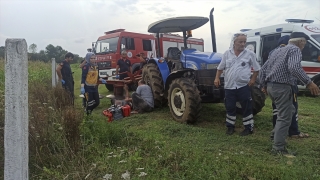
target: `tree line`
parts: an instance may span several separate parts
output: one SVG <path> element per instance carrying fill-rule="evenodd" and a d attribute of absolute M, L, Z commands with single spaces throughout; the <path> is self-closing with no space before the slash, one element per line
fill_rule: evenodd
<path fill-rule="evenodd" d="M 54 46 L 51 44 L 47 45 L 45 49 L 46 50 L 39 50 L 41 51 L 37 52 L 37 45 L 33 43 L 33 44 L 30 45 L 28 49 L 28 60 L 31 61 L 38 61 L 51 62 L 51 58 L 55 58 L 56 62 L 58 63 L 64 60 L 64 57 L 65 55 L 68 51 L 64 49 L 60 46 Z M 74 54 L 74 58 L 72 62 L 70 63 L 80 63 L 83 59 L 83 57 L 81 57 L 77 54 Z M 5 52 L 5 48 L 4 46 L 0 46 L 0 58 L 3 58 L 4 60 Z"/>

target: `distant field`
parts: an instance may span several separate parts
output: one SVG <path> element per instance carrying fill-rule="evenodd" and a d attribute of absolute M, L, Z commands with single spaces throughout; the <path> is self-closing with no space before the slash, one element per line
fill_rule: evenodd
<path fill-rule="evenodd" d="M 45 141 L 40 142 L 54 145 L 59 148 L 45 156 L 37 157 L 33 153 L 30 165 L 30 179 L 102 179 L 112 173 L 112 179 L 122 179 L 121 176 L 127 171 L 132 179 L 164 179 L 189 180 L 202 179 L 206 180 L 211 179 L 260 179 L 265 180 L 274 179 L 283 180 L 320 179 L 320 122 L 320 98 L 299 96 L 299 123 L 301 132 L 308 132 L 312 136 L 307 139 L 288 139 L 289 149 L 296 150 L 298 154 L 296 158 L 279 157 L 270 155 L 271 145 L 269 138 L 272 125 L 271 119 L 272 111 L 269 97 L 262 112 L 255 116 L 255 133 L 251 136 L 243 137 L 237 136 L 242 129 L 241 116 L 237 117 L 236 132 L 233 136 L 225 136 L 225 112 L 223 104 L 203 104 L 202 116 L 196 125 L 188 125 L 177 123 L 172 119 L 168 108 L 157 109 L 151 113 L 135 115 L 107 124 L 107 118 L 102 115 L 102 111 L 110 106 L 110 100 L 106 98 L 102 99 L 99 107 L 94 110 L 94 123 L 84 123 L 80 124 L 81 145 L 78 153 L 63 154 L 63 149 L 69 145 L 62 142 L 60 132 L 56 130 L 54 136 L 49 142 Z M 44 77 L 43 83 L 50 83 L 46 77 L 51 75 L 50 65 L 42 64 L 40 68 L 31 62 L 29 67 L 35 67 L 30 71 L 29 78 L 40 79 Z M 72 65 L 75 81 L 76 106 L 80 113 L 82 99 L 78 97 L 80 93 L 80 81 L 81 71 L 77 65 Z M 3 73 L 3 62 L 0 61 L 0 82 L 2 87 L 4 82 Z M 103 85 L 99 85 L 100 94 L 105 96 L 109 93 Z M 3 137 L 3 120 L 1 120 L 1 141 Z M 3 118 L 3 105 L 0 104 L 0 114 Z M 42 68 L 48 71 L 43 74 L 39 72 Z M 49 123 L 47 129 L 57 125 Z M 0 157 L 3 163 L 3 148 Z M 3 95 L 3 86 L 0 90 Z"/>

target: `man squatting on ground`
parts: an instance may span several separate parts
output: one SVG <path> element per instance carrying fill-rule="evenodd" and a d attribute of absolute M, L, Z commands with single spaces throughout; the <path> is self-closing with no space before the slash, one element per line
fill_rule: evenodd
<path fill-rule="evenodd" d="M 153 96 L 151 88 L 147 85 L 145 83 L 143 80 L 139 80 L 137 90 L 136 88 L 136 92 L 133 92 L 132 95 L 132 99 L 133 109 L 132 113 L 137 113 L 148 112 L 152 111 L 154 107 L 154 103 Z M 125 85 L 124 88 L 126 95 L 126 99 L 129 100 L 129 96 L 128 87 L 129 86 Z"/>
<path fill-rule="evenodd" d="M 93 53 L 89 54 L 88 52 L 88 60 L 87 57 L 86 56 L 87 62 L 82 68 L 82 72 L 81 89 L 81 94 L 85 94 L 85 97 L 87 101 L 87 104 L 86 109 L 87 115 L 91 115 L 92 110 L 98 106 L 100 102 L 98 90 L 98 80 L 99 80 L 104 84 L 108 83 L 103 79 L 99 77 L 98 68 L 96 64 L 96 58 L 94 54 Z"/>
<path fill-rule="evenodd" d="M 309 134 L 300 132 L 299 130 L 298 121 L 298 100 L 297 98 L 298 94 L 298 90 L 297 81 L 295 78 L 294 84 L 292 87 L 293 100 L 293 104 L 295 107 L 295 112 L 293 116 L 292 117 L 291 125 L 290 125 L 288 133 L 289 137 L 300 138 L 310 137 L 309 136 Z M 269 55 L 268 60 L 273 51 L 275 50 L 286 46 L 287 45 L 290 38 L 289 34 L 284 36 L 282 36 L 278 41 L 278 47 L 277 47 L 269 53 Z M 273 129 L 275 126 L 278 114 L 278 110 L 275 105 L 276 104 L 272 103 L 273 113 Z M 266 74 L 262 73 L 266 66 L 263 66 L 259 74 L 259 82 L 260 82 L 264 81 L 264 77 L 262 76 Z M 274 136 L 274 131 L 272 130 L 270 138 L 273 142 Z M 266 87 L 262 87 L 267 85 L 261 85 L 262 89 L 263 92 L 266 93 Z"/>
<path fill-rule="evenodd" d="M 74 102 L 74 84 L 73 73 L 70 66 L 70 62 L 73 60 L 74 56 L 71 52 L 67 52 L 65 56 L 65 60 L 60 63 L 57 67 L 56 70 L 59 80 L 62 84 L 62 86 L 69 94 L 71 99 L 71 103 L 73 106 Z"/>
<path fill-rule="evenodd" d="M 236 112 L 236 102 L 240 102 L 243 112 L 243 124 L 245 128 L 240 134 L 241 136 L 245 136 L 253 133 L 254 121 L 252 111 L 252 102 L 251 91 L 249 86 L 252 86 L 255 82 L 259 72 L 260 66 L 257 61 L 255 53 L 250 50 L 245 49 L 246 40 L 247 38 L 245 34 L 235 34 L 233 38 L 233 46 L 223 54 L 222 60 L 217 68 L 218 69 L 216 75 L 214 82 L 215 86 L 218 87 L 220 86 L 220 77 L 224 69 L 225 95 L 226 119 L 226 123 L 227 129 L 226 134 L 230 135 L 235 132 Z M 250 80 L 251 72 L 251 68 L 252 66 L 254 71 Z"/>
<path fill-rule="evenodd" d="M 270 56 L 267 62 L 265 63 L 261 72 L 263 77 L 261 83 L 264 87 L 268 87 L 266 92 L 270 97 L 272 101 L 278 109 L 278 114 L 276 122 L 274 129 L 274 136 L 273 147 L 271 152 L 275 154 L 290 154 L 286 148 L 286 142 L 285 140 L 288 134 L 288 132 L 292 119 L 292 117 L 295 113 L 296 109 L 293 104 L 293 96 L 292 87 L 297 79 L 307 86 L 310 90 L 313 95 L 319 95 L 320 90 L 311 80 L 303 70 L 301 65 L 302 55 L 301 51 L 304 47 L 309 37 L 301 32 L 293 32 L 290 37 L 289 43 L 287 46 L 274 50 Z"/>

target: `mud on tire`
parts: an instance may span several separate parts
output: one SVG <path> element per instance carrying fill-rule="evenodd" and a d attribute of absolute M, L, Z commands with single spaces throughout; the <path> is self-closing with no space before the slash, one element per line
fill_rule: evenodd
<path fill-rule="evenodd" d="M 164 97 L 162 96 L 164 92 L 164 89 L 162 77 L 160 71 L 156 65 L 152 63 L 148 64 L 143 67 L 142 75 L 142 78 L 145 82 L 147 84 L 151 87 L 153 95 L 154 101 L 154 106 L 157 107 L 161 107 Z"/>
<path fill-rule="evenodd" d="M 171 82 L 168 93 L 168 102 L 170 110 L 171 113 L 175 120 L 182 123 L 194 123 L 199 119 L 201 107 L 201 100 L 199 92 L 194 82 L 191 80 L 187 78 L 180 78 L 173 80 L 172 83 Z"/>
<path fill-rule="evenodd" d="M 260 112 L 265 105 L 266 96 L 265 95 L 258 87 L 254 86 L 253 86 L 249 89 L 251 89 L 252 105 L 253 111 L 253 115 L 255 115 Z M 237 102 L 237 113 L 242 115 L 242 109 L 240 103 Z"/>

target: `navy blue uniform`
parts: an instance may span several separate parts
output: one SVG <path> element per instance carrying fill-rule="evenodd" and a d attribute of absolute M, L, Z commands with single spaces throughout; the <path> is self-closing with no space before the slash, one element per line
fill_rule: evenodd
<path fill-rule="evenodd" d="M 117 62 L 117 66 L 118 64 L 120 69 L 119 72 L 119 73 L 126 72 L 126 71 L 130 72 L 131 63 L 128 59 L 124 60 L 123 59 L 119 59 Z M 120 74 L 119 77 L 120 81 L 121 80 L 125 78 L 129 76 L 125 73 L 124 74 Z"/>
<path fill-rule="evenodd" d="M 71 69 L 70 64 L 65 60 L 61 62 L 60 65 L 62 67 L 61 72 L 62 78 L 65 82 L 65 84 L 62 84 L 62 87 L 68 91 L 70 95 L 72 100 L 72 104 L 74 104 L 74 84 L 73 73 Z"/>
<path fill-rule="evenodd" d="M 99 95 L 98 90 L 98 84 L 97 84 L 100 77 L 99 78 L 98 68 L 97 66 L 87 63 L 82 69 L 82 77 L 81 84 L 84 84 L 85 91 L 85 95 L 87 102 L 87 106 L 86 108 L 87 114 L 91 114 L 92 110 L 97 107 L 100 103 Z"/>

